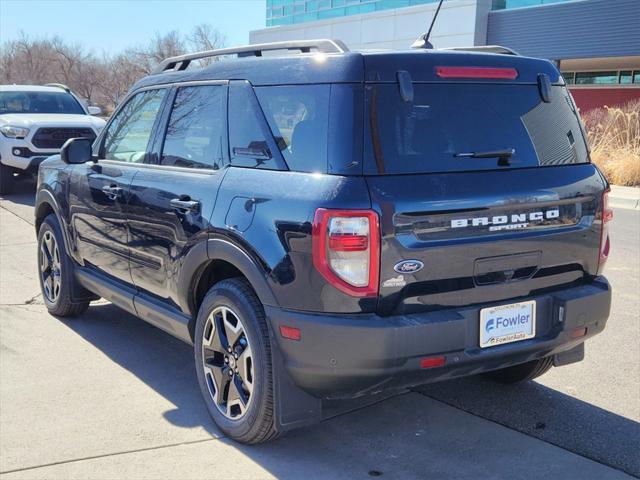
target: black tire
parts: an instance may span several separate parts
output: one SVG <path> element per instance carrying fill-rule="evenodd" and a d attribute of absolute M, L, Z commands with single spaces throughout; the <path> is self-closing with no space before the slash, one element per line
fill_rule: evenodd
<path fill-rule="evenodd" d="M 263 307 L 249 283 L 240 277 L 221 281 L 212 287 L 204 298 L 198 313 L 195 330 L 195 362 L 198 381 L 207 409 L 217 426 L 232 439 L 245 444 L 257 444 L 277 438 L 278 433 L 275 429 L 272 367 L 269 335 Z M 224 334 L 224 342 L 218 343 L 220 347 L 225 343 L 239 346 L 245 338 L 251 359 L 251 394 L 245 389 L 246 381 L 243 377 L 246 370 L 241 369 L 238 375 L 238 368 L 243 359 L 242 346 L 236 347 L 236 351 L 240 351 L 240 356 L 230 368 L 226 353 L 223 348 L 224 361 L 217 352 L 212 358 L 215 331 L 212 332 L 213 319 L 223 320 L 215 314 L 222 309 L 233 318 L 237 316 L 243 332 L 236 341 L 229 341 L 227 337 L 231 338 L 224 328 L 217 328 L 218 336 Z M 237 418 L 229 418 L 230 402 L 215 401 L 217 396 L 216 377 L 227 382 L 220 399 L 224 397 L 231 398 L 231 388 L 234 381 L 239 382 L 240 386 L 236 392 L 241 391 L 250 399 L 244 404 L 244 412 Z M 231 373 L 232 380 L 227 379 L 226 374 L 235 366 L 236 375 Z M 208 343 L 207 350 L 202 349 L 206 341 Z M 205 336 L 205 326 L 208 330 Z M 221 411 L 226 409 L 226 414 Z"/>
<path fill-rule="evenodd" d="M 78 286 L 73 282 L 77 282 L 73 274 L 74 266 L 66 251 L 60 226 L 55 215 L 50 213 L 43 221 L 38 232 L 38 266 L 39 278 L 43 300 L 47 309 L 50 314 L 61 317 L 72 317 L 85 312 L 89 305 L 89 301 L 76 302 L 72 301 L 72 290 Z M 52 270 L 52 265 L 54 254 L 50 254 L 47 261 L 47 254 L 50 248 L 54 250 L 57 248 L 57 255 L 59 267 L 56 275 Z M 50 278 L 52 285 L 56 276 L 57 287 L 53 288 L 55 295 L 51 295 Z M 43 266 L 49 261 L 50 276 L 46 274 L 47 269 Z M 55 242 L 54 246 L 50 247 L 52 237 Z M 48 286 L 48 291 L 45 287 L 45 282 Z"/>
<path fill-rule="evenodd" d="M 484 376 L 496 382 L 504 384 L 515 384 L 530 381 L 546 373 L 553 365 L 553 357 L 549 356 L 541 359 L 532 361 L 522 364 L 486 373 Z"/>
<path fill-rule="evenodd" d="M 10 194 L 13 190 L 14 183 L 14 179 L 13 170 L 9 167 L 5 165 L 0 162 L 0 195 L 5 195 Z"/>

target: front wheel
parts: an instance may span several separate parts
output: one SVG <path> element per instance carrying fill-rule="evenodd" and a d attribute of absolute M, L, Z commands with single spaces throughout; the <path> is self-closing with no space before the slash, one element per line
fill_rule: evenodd
<path fill-rule="evenodd" d="M 265 442 L 278 436 L 274 422 L 274 407 L 270 341 L 263 307 L 250 285 L 243 279 L 235 278 L 222 281 L 212 287 L 204 299 L 198 313 L 195 331 L 195 361 L 198 380 L 207 409 L 218 427 L 230 437 L 240 442 L 249 444 Z"/>
<path fill-rule="evenodd" d="M 508 384 L 513 384 L 520 383 L 532 380 L 546 373 L 553 365 L 553 357 L 549 356 L 541 359 L 486 373 L 484 376 L 499 383 Z"/>
<path fill-rule="evenodd" d="M 73 265 L 71 259 L 67 256 L 60 226 L 55 215 L 50 213 L 43 221 L 38 234 L 38 267 L 41 290 L 44 302 L 48 311 L 53 315 L 63 317 L 78 315 L 86 311 L 89 305 L 89 301 L 73 302 L 72 291 L 76 280 L 73 274 Z"/>

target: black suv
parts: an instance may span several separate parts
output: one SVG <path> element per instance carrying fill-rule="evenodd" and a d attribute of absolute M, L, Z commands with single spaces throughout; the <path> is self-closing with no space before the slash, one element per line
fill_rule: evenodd
<path fill-rule="evenodd" d="M 54 316 L 82 314 L 100 296 L 194 346 L 197 376 L 208 409 L 216 424 L 230 437 L 248 443 L 266 441 L 289 429 L 320 420 L 328 401 L 376 395 L 383 391 L 480 373 L 507 384 L 532 379 L 550 368 L 582 360 L 585 340 L 603 330 L 610 310 L 611 290 L 601 272 L 609 252 L 607 182 L 592 163 L 575 105 L 556 66 L 547 61 L 519 56 L 499 47 L 488 52 L 427 50 L 366 53 L 349 52 L 340 42 L 321 40 L 250 46 L 171 58 L 135 85 L 91 147 L 89 139 L 69 139 L 60 154 L 45 161 L 40 168 L 36 205 L 40 276 L 45 304 Z"/>

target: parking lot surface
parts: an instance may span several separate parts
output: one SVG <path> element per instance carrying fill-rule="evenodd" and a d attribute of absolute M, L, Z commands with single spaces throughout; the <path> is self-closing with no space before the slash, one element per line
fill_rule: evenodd
<path fill-rule="evenodd" d="M 197 386 L 191 348 L 104 301 L 96 302 L 84 316 L 62 321 L 46 314 L 37 283 L 35 233 L 33 227 L 33 183 L 23 182 L 16 193 L 0 201 L 0 478 L 223 478 L 228 479 L 297 478 L 368 478 L 499 479 L 504 478 L 621 479 L 640 474 L 640 298 L 640 211 L 616 209 L 612 227 L 613 245 L 606 273 L 614 288 L 613 312 L 605 332 L 587 343 L 585 362 L 553 370 L 533 383 L 507 388 L 474 377 L 426 386 L 326 420 L 318 425 L 295 431 L 273 443 L 245 448 L 224 438 L 209 419 Z"/>

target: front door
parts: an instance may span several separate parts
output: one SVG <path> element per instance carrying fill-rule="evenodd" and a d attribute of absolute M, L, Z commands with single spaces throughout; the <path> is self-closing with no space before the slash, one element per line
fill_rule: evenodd
<path fill-rule="evenodd" d="M 69 196 L 72 228 L 74 232 L 79 257 L 85 266 L 91 267 L 130 284 L 127 209 L 130 185 L 138 170 L 138 165 L 145 161 L 156 121 L 167 89 L 143 91 L 131 97 L 113 117 L 101 139 L 97 161 L 74 166 L 71 172 L 70 191 Z"/>
<path fill-rule="evenodd" d="M 171 111 L 166 113 L 147 164 L 139 170 L 132 182 L 128 207 L 130 234 L 130 263 L 133 282 L 140 291 L 156 297 L 175 307 L 179 307 L 177 293 L 180 270 L 184 257 L 193 246 L 207 239 L 210 220 L 218 191 L 228 160 L 226 116 L 227 85 L 222 83 L 186 85 L 172 92 Z"/>

